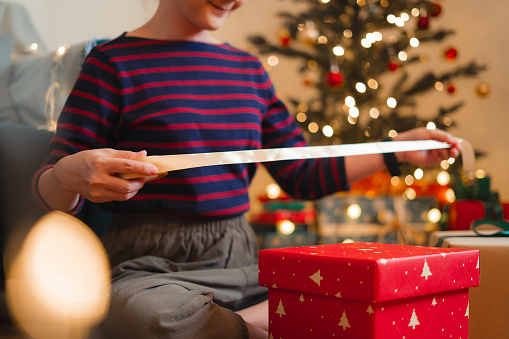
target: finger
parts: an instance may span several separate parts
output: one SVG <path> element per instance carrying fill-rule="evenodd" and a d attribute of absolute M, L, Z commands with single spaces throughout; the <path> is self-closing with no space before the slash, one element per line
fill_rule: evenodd
<path fill-rule="evenodd" d="M 135 196 L 138 192 L 139 190 L 130 191 L 126 192 L 119 192 L 114 190 L 110 190 L 110 199 L 114 201 L 125 201 L 129 200 Z"/>
<path fill-rule="evenodd" d="M 128 194 L 139 191 L 144 185 L 147 181 L 146 177 L 142 177 L 131 180 L 126 180 L 121 178 L 117 176 L 113 176 L 108 182 L 106 187 L 111 190 L 119 194 Z"/>
<path fill-rule="evenodd" d="M 450 149 L 450 157 L 455 158 L 457 158 L 458 157 L 460 153 L 460 149 L 455 147 Z"/>
<path fill-rule="evenodd" d="M 460 143 L 459 139 L 454 137 L 449 133 L 445 131 L 441 130 L 435 130 L 434 136 L 435 140 L 445 142 L 451 145 L 452 148 L 458 148 L 460 147 Z"/>
<path fill-rule="evenodd" d="M 126 159 L 133 159 L 142 158 L 147 156 L 147 152 L 146 150 L 142 150 L 142 151 L 135 152 L 129 151 L 120 151 L 123 152 Z"/>
<path fill-rule="evenodd" d="M 159 172 L 158 171 L 157 167 L 149 163 L 142 161 L 147 158 L 123 159 L 118 158 L 111 161 L 110 173 L 119 174 L 132 174 L 134 178 L 139 177 L 152 176 Z"/>
<path fill-rule="evenodd" d="M 104 190 L 101 195 L 91 195 L 90 197 L 86 197 L 88 201 L 89 200 L 96 203 L 102 203 L 114 201 L 125 201 L 130 199 L 136 195 L 138 191 L 134 192 L 131 192 L 123 194 L 112 190 Z"/>
<path fill-rule="evenodd" d="M 451 156 L 453 157 L 458 157 L 461 151 L 461 139 L 457 138 L 452 138 L 454 139 L 453 142 L 451 150 Z"/>
<path fill-rule="evenodd" d="M 447 149 L 442 150 L 447 152 L 447 158 L 457 158 L 459 155 L 461 151 L 461 145 L 458 139 L 453 137 L 452 138 L 446 141 L 444 141 L 448 143 L 452 146 L 448 149 Z"/>
<path fill-rule="evenodd" d="M 440 160 L 446 160 L 450 158 L 450 149 L 439 149 L 441 150 L 436 150 L 436 157 Z"/>
<path fill-rule="evenodd" d="M 135 152 L 135 151 L 122 150 L 110 149 L 105 149 L 107 156 L 114 158 L 130 159 L 134 159 L 143 157 L 147 156 L 147 151 L 145 150 Z"/>
<path fill-rule="evenodd" d="M 443 150 L 447 152 L 447 155 L 440 154 L 443 159 L 451 157 L 455 158 L 459 155 L 461 148 L 460 139 L 454 137 L 449 133 L 445 131 L 441 130 L 434 130 L 431 136 L 435 140 L 448 143 L 452 147 L 447 150 Z"/>
<path fill-rule="evenodd" d="M 459 148 L 458 148 L 453 145 L 451 145 L 451 148 L 441 150 L 445 153 L 442 156 L 447 159 L 450 158 L 455 158 L 459 155 L 460 151 Z"/>
<path fill-rule="evenodd" d="M 98 183 L 94 185 L 90 191 L 90 197 L 88 199 L 95 202 L 122 201 L 128 200 L 135 196 L 138 192 L 144 185 L 147 180 L 143 177 L 138 179 L 132 180 L 125 180 L 115 176 L 111 176 L 108 180 L 101 184 Z"/>

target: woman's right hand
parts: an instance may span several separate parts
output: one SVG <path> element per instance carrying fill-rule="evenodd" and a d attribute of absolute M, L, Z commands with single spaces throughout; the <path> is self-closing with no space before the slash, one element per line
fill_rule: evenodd
<path fill-rule="evenodd" d="M 134 159 L 147 156 L 146 151 L 135 152 L 110 149 L 93 149 L 79 152 L 65 157 L 58 161 L 52 170 L 53 174 L 60 184 L 62 189 L 76 193 L 93 202 L 125 201 L 136 195 L 146 182 L 145 176 L 153 175 L 157 173 L 157 168 L 153 165 L 134 160 Z M 118 177 L 117 173 L 132 173 L 141 175 L 141 178 L 128 180 Z"/>

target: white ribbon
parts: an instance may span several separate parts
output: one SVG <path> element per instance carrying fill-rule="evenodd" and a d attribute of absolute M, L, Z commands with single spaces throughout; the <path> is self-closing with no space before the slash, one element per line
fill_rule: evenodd
<path fill-rule="evenodd" d="M 462 139 L 461 144 L 462 168 L 463 168 L 462 175 L 462 180 L 468 185 L 472 185 L 476 179 L 475 174 L 475 152 L 471 144 L 467 141 Z"/>
<path fill-rule="evenodd" d="M 275 161 L 305 159 L 326 158 L 361 155 L 387 153 L 426 150 L 451 148 L 451 144 L 430 140 L 421 140 L 417 141 L 400 141 L 365 143 L 339 145 L 296 147 L 218 152 L 190 154 L 182 154 L 158 156 L 151 156 L 135 159 L 140 161 L 152 164 L 158 168 L 158 173 L 154 176 L 148 178 L 153 179 L 164 176 L 169 171 L 173 171 L 199 167 L 230 164 L 271 162 Z M 133 174 L 118 174 L 125 179 L 132 179 L 140 176 Z"/>

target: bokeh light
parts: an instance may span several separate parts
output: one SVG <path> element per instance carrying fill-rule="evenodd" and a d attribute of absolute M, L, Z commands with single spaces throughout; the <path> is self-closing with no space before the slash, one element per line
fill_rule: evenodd
<path fill-rule="evenodd" d="M 92 230 L 76 218 L 62 212 L 51 212 L 40 219 L 30 231 L 24 240 L 18 254 L 8 266 L 6 281 L 6 296 L 10 314 L 19 327 L 31 337 L 37 339 L 74 339 L 80 338 L 94 325 L 103 319 L 109 307 L 110 277 L 110 268 L 106 253 L 100 241 Z"/>

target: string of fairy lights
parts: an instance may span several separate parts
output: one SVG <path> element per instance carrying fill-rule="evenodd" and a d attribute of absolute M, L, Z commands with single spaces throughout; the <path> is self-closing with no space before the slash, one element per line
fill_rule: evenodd
<path fill-rule="evenodd" d="M 414 8 L 410 10 L 411 16 L 403 11 L 399 16 L 392 14 L 387 15 L 387 22 L 396 26 L 402 28 L 409 22 L 411 17 L 419 18 L 418 26 L 423 27 L 428 25 L 427 14 L 427 8 Z M 328 44 L 330 39 L 324 35 L 320 35 L 313 20 L 299 25 L 298 29 L 301 34 L 300 39 L 305 45 Z M 352 126 L 356 124 L 360 114 L 360 110 L 353 95 L 347 95 L 344 100 L 343 110 L 348 113 L 347 120 Z M 314 121 L 310 121 L 307 126 L 307 131 L 314 134 L 321 131 L 325 137 L 332 138 L 335 133 L 335 128 L 328 123 L 321 127 Z M 332 62 L 327 80 L 328 84 L 333 87 L 341 85 L 345 80 L 339 70 L 337 62 Z M 367 49 L 371 48 L 378 42 L 384 40 L 384 35 L 379 31 L 365 33 L 365 37 L 360 40 L 360 44 Z M 361 94 L 365 93 L 368 89 L 377 90 L 379 86 L 377 79 L 369 78 L 366 83 L 356 82 L 354 87 L 357 92 Z M 309 105 L 302 103 L 297 107 L 296 120 L 302 123 L 308 121 L 307 111 Z M 348 47 L 340 43 L 331 46 L 331 54 L 337 57 L 343 57 L 347 51 Z M 457 54 L 457 50 L 450 46 L 444 53 L 444 57 L 451 62 L 455 61 Z M 269 55 L 265 64 L 268 70 L 279 64 L 279 58 L 275 55 Z M 384 102 L 389 109 L 395 109 L 398 105 L 397 99 L 389 95 Z M 488 95 L 489 91 L 489 85 L 480 82 L 477 92 L 480 96 Z M 445 89 L 449 92 L 455 91 L 451 84 L 448 88 L 440 81 L 436 81 L 434 85 L 437 91 L 441 91 Z M 380 115 L 381 107 L 369 107 L 369 116 L 373 119 L 377 119 Z M 282 43 L 287 46 L 290 42 L 290 34 L 285 28 L 280 33 Z M 401 62 L 408 61 L 408 53 L 401 49 L 397 54 L 397 59 Z M 416 48 L 420 45 L 419 38 L 412 36 L 407 40 L 410 46 Z M 387 67 L 393 72 L 402 66 L 392 60 Z M 307 60 L 307 66 L 311 71 L 319 66 L 315 60 Z M 346 29 L 342 33 L 345 39 L 350 39 L 354 36 L 351 30 Z M 395 45 L 399 39 L 394 35 L 390 34 L 388 38 L 389 44 Z M 446 126 L 452 126 L 452 118 L 444 117 L 443 122 Z M 422 62 L 427 62 L 429 57 L 425 54 L 421 54 L 418 59 Z M 432 120 L 425 125 L 429 129 L 435 129 L 436 125 Z M 393 137 L 397 135 L 397 131 L 392 129 L 386 134 Z M 380 4 L 383 8 L 388 6 L 388 1 L 381 1 Z M 356 2 L 360 6 L 365 5 L 366 1 L 360 0 Z M 319 0 L 324 5 L 331 1 Z M 424 17 L 426 21 L 422 21 Z"/>
<path fill-rule="evenodd" d="M 401 76 L 407 66 L 413 62 L 427 63 L 430 57 L 422 47 L 422 42 L 439 41 L 450 33 L 443 31 L 434 35 L 429 28 L 433 20 L 443 12 L 440 3 L 427 0 L 421 1 L 358 0 L 354 1 L 328 0 L 318 0 L 309 11 L 291 16 L 287 13 L 281 15 L 287 21 L 278 31 L 279 45 L 271 44 L 259 36 L 249 39 L 259 50 L 260 54 L 268 54 L 264 65 L 269 72 L 280 64 L 280 55 L 301 58 L 305 64 L 301 69 L 304 85 L 315 86 L 322 94 L 321 99 L 305 102 L 288 100 L 294 107 L 295 118 L 307 135 L 318 143 L 349 143 L 367 141 L 387 136 L 393 137 L 404 130 L 394 127 L 382 131 L 384 124 L 397 124 L 397 121 L 388 121 L 392 113 L 409 106 L 408 98 L 412 95 L 395 86 L 393 91 L 384 88 L 386 76 Z M 391 184 L 397 186 L 403 183 L 409 187 L 402 196 L 413 200 L 417 194 L 410 186 L 417 184 L 424 179 L 433 180 L 445 186 L 450 183 L 451 177 L 448 171 L 455 163 L 455 159 L 451 158 L 441 162 L 439 168 L 426 172 L 421 168 L 416 168 L 400 177 L 391 178 Z M 454 125 L 453 119 L 446 114 L 427 119 L 414 119 L 413 125 L 406 128 L 423 127 L 430 129 L 444 129 Z M 463 73 L 435 76 L 429 87 L 421 90 L 433 90 L 452 95 L 456 90 L 452 77 Z M 458 58 L 458 49 L 448 45 L 441 53 L 443 60 L 453 64 Z M 486 82 L 478 82 L 475 91 L 480 98 L 489 95 L 490 87 Z M 351 135 L 344 135 L 349 130 L 363 134 L 363 140 Z M 455 201 L 454 193 L 451 189 L 445 196 L 448 201 Z M 478 170 L 475 175 L 481 179 L 487 174 L 482 170 Z M 309 71 L 321 74 L 314 77 L 307 75 Z M 380 55 L 387 55 L 388 59 L 376 58 Z M 476 74 L 483 69 L 474 67 Z M 356 74 L 350 69 L 358 69 Z"/>
<path fill-rule="evenodd" d="M 70 46 L 66 45 L 60 45 L 54 53 L 52 67 L 50 73 L 50 81 L 46 92 L 45 99 L 44 115 L 46 119 L 46 124 L 38 127 L 44 129 L 55 132 L 57 125 L 57 119 L 60 112 L 56 112 L 55 107 L 57 94 L 61 86 L 58 79 L 58 74 L 63 65 L 64 56 L 66 55 Z M 39 52 L 39 47 L 37 43 L 32 43 L 27 47 L 27 52 L 35 54 Z"/>
<path fill-rule="evenodd" d="M 361 205 L 362 203 L 353 202 L 345 205 L 343 208 L 343 213 L 347 218 L 348 222 L 357 223 L 363 219 L 364 214 L 369 214 L 370 212 L 364 211 Z M 430 207 L 429 210 L 424 210 L 419 217 L 423 222 L 427 223 L 429 229 L 435 229 L 437 224 L 442 221 L 442 213 L 440 209 L 436 207 Z M 297 228 L 295 223 L 288 219 L 282 219 L 277 221 L 275 226 L 278 233 L 287 236 L 293 234 Z M 394 213 L 386 210 L 381 211 L 386 213 L 380 213 L 377 217 L 380 223 L 384 224 L 386 227 L 391 225 L 393 229 L 399 222 Z M 265 193 L 267 198 L 272 199 L 279 199 L 282 193 L 280 188 L 277 184 L 273 183 L 266 186 Z M 343 242 L 353 242 L 353 240 L 346 238 Z M 383 235 L 384 226 L 379 230 Z M 410 239 L 406 239 L 407 242 Z"/>
<path fill-rule="evenodd" d="M 318 23 L 314 20 L 305 20 L 296 26 L 296 32 L 290 32 L 287 27 L 279 29 L 280 45 L 284 48 L 294 44 L 295 37 L 304 48 L 322 46 L 330 55 L 322 56 L 327 62 L 328 68 L 324 78 L 328 89 L 335 93 L 335 99 L 342 98 L 335 106 L 339 110 L 346 113 L 346 121 L 351 125 L 358 125 L 361 115 L 373 120 L 379 119 L 399 106 L 399 98 L 390 94 L 380 100 L 372 95 L 371 100 L 363 99 L 363 96 L 380 90 L 380 82 L 384 72 L 380 72 L 363 80 L 355 81 L 351 84 L 342 71 L 343 65 L 357 55 L 355 41 L 366 50 L 374 50 L 378 48 L 386 48 L 391 57 L 386 70 L 393 72 L 404 67 L 405 63 L 412 60 L 426 63 L 429 59 L 428 55 L 421 53 L 416 57 L 411 57 L 411 51 L 407 51 L 406 47 L 417 48 L 422 45 L 417 33 L 429 27 L 431 18 L 438 16 L 442 10 L 439 3 L 424 1 L 416 2 L 422 6 L 385 14 L 385 20 L 389 25 L 399 29 L 407 28 L 404 34 L 398 37 L 395 31 L 380 24 L 381 29 L 364 32 L 357 38 L 355 27 L 347 27 L 354 15 L 361 16 L 363 10 L 376 11 L 389 7 L 390 3 L 386 0 L 356 0 L 357 9 L 350 5 L 346 5 L 344 13 L 337 18 L 326 16 L 322 17 L 322 23 Z M 339 135 L 344 126 L 336 116 L 330 117 L 330 121 L 324 123 L 313 113 L 318 110 L 305 102 L 301 102 L 296 105 L 295 119 L 305 127 L 309 134 L 320 134 L 331 139 Z M 69 46 L 60 46 L 55 52 L 50 82 L 46 94 L 45 114 L 48 122 L 44 128 L 54 131 L 56 127 L 56 119 L 59 112 L 55 112 L 55 98 L 60 86 L 57 75 Z M 414 199 L 417 194 L 411 186 L 426 177 L 423 169 L 417 167 L 412 173 L 390 179 L 393 186 L 404 184 L 408 186 L 403 195 L 406 199 Z M 451 178 L 447 171 L 455 161 L 454 157 L 441 162 L 439 171 L 432 171 L 435 180 L 442 186 L 449 185 Z M 454 84 L 436 80 L 433 84 L 434 89 L 439 92 L 455 93 Z M 341 22 L 342 31 L 325 34 L 320 33 L 320 25 L 334 24 L 336 22 Z M 276 50 L 266 58 L 265 67 L 269 71 L 280 63 Z M 325 64 L 319 57 L 306 60 L 307 70 L 319 70 Z M 443 51 L 443 57 L 450 62 L 454 62 L 458 54 L 457 48 L 449 47 Z M 490 94 L 489 84 L 482 82 L 477 85 L 476 92 L 480 98 Z M 437 128 L 437 122 L 431 120 L 424 122 L 419 120 L 415 127 Z M 452 126 L 454 121 L 448 116 L 442 116 L 441 123 L 447 127 Z M 38 53 L 38 47 L 35 42 L 26 49 L 32 53 Z M 451 202 L 455 200 L 454 193 L 451 189 L 446 195 L 446 199 Z M 368 123 L 364 133 L 365 137 L 374 137 Z M 386 136 L 395 137 L 399 132 L 395 129 L 391 129 L 386 132 Z M 325 6 L 338 0 L 316 0 Z M 479 179 L 487 174 L 482 170 L 477 170 L 476 175 Z M 395 48 L 401 43 L 403 47 Z"/>

